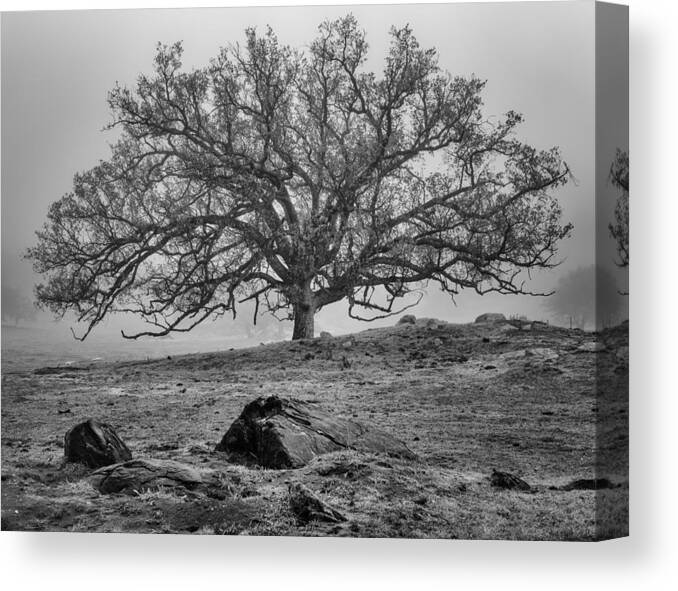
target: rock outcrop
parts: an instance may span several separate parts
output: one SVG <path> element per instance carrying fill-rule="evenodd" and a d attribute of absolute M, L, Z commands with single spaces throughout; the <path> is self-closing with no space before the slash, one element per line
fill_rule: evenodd
<path fill-rule="evenodd" d="M 305 465 L 314 458 L 323 454 L 346 449 L 385 454 L 414 460 L 415 455 L 403 442 L 373 426 L 342 418 L 314 403 L 272 396 L 267 398 L 259 398 L 248 404 L 223 437 L 215 450 L 231 453 L 236 461 L 251 462 L 270 468 L 297 468 Z"/>
<path fill-rule="evenodd" d="M 64 452 L 66 461 L 84 464 L 91 468 L 97 468 L 133 459 L 129 449 L 116 433 L 111 426 L 93 419 L 88 419 L 87 421 L 77 424 L 66 433 L 64 440 Z"/>
<path fill-rule="evenodd" d="M 502 322 L 506 321 L 505 315 L 500 313 L 485 313 L 480 315 L 475 319 L 475 323 L 491 323 Z"/>

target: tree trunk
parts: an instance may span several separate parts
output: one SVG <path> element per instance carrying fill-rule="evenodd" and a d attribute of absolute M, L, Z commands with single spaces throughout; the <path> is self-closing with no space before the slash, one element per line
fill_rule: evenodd
<path fill-rule="evenodd" d="M 315 310 L 313 305 L 307 302 L 305 303 L 293 304 L 294 318 L 294 326 L 292 340 L 307 339 L 314 337 L 314 320 Z"/>
<path fill-rule="evenodd" d="M 292 298 L 294 326 L 292 340 L 309 339 L 314 337 L 314 316 L 316 311 L 317 305 L 311 286 L 311 278 L 297 285 Z"/>

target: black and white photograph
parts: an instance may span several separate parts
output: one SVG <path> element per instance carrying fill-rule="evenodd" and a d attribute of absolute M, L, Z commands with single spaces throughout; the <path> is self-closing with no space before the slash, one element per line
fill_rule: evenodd
<path fill-rule="evenodd" d="M 2 152 L 2 391 L 2 531 L 482 540 L 600 541 L 629 536 L 629 14 L 626 5 L 568 1 L 3 12 L 1 16 Z"/>

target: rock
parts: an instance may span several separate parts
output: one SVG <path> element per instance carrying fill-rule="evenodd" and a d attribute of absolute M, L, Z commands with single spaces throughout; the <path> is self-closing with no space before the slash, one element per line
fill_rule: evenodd
<path fill-rule="evenodd" d="M 505 322 L 506 318 L 504 314 L 498 313 L 485 313 L 480 315 L 475 319 L 475 323 L 492 323 Z"/>
<path fill-rule="evenodd" d="M 403 316 L 398 320 L 397 325 L 412 324 L 412 325 L 416 324 L 416 318 L 414 315 L 408 314 Z"/>
<path fill-rule="evenodd" d="M 584 343 L 577 347 L 576 352 L 579 352 L 586 353 L 584 352 L 593 353 L 603 352 L 607 349 L 604 343 L 600 341 L 589 341 Z"/>
<path fill-rule="evenodd" d="M 335 523 L 346 521 L 346 518 L 340 513 L 331 507 L 317 496 L 307 487 L 300 483 L 296 482 L 289 485 L 289 496 L 290 508 L 300 524 L 306 524 L 312 521 L 321 521 Z"/>
<path fill-rule="evenodd" d="M 86 421 L 76 425 L 67 432 L 64 439 L 64 452 L 66 461 L 84 464 L 91 468 L 98 468 L 132 459 L 132 454 L 128 448 L 115 432 L 111 426 L 91 418 Z"/>
<path fill-rule="evenodd" d="M 191 466 L 170 460 L 137 459 L 100 468 L 92 474 L 92 480 L 95 487 L 102 493 L 126 493 L 131 494 L 161 488 L 179 488 L 194 489 L 205 483 L 203 474 Z"/>
<path fill-rule="evenodd" d="M 321 339 L 330 339 L 332 338 L 332 334 L 329 332 L 325 331 L 321 331 L 320 336 Z"/>
<path fill-rule="evenodd" d="M 566 491 L 577 490 L 596 490 L 614 488 L 614 486 L 610 480 L 606 478 L 594 478 L 592 479 L 578 479 L 560 487 L 560 490 Z"/>
<path fill-rule="evenodd" d="M 267 398 L 261 397 L 246 405 L 240 416 L 233 423 L 215 449 L 233 454 L 236 460 L 253 461 L 267 468 L 294 468 L 303 466 L 316 457 L 326 453 L 347 449 L 391 455 L 415 460 L 415 454 L 402 442 L 390 435 L 371 426 L 337 416 L 335 412 L 328 412 L 315 403 L 271 396 Z"/>
<path fill-rule="evenodd" d="M 493 487 L 498 488 L 514 490 L 530 491 L 531 489 L 530 485 L 521 479 L 512 474 L 495 470 L 493 470 L 490 480 Z"/>

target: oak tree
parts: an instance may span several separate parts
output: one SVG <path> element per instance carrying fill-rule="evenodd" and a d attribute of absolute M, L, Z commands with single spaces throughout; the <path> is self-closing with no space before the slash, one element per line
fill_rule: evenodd
<path fill-rule="evenodd" d="M 186 331 L 207 318 L 235 312 L 243 301 L 255 302 L 254 318 L 263 311 L 286 315 L 294 321 L 293 339 L 313 337 L 315 313 L 325 306 L 346 299 L 350 316 L 367 320 L 400 312 L 394 302 L 410 293 L 409 307 L 425 281 L 433 281 L 453 296 L 465 287 L 479 292 L 527 293 L 524 270 L 553 266 L 558 242 L 569 234 L 572 226 L 561 223 L 561 209 L 552 191 L 569 180 L 569 171 L 556 148 L 541 151 L 515 138 L 522 116 L 512 111 L 499 120 L 483 117 L 481 94 L 485 83 L 474 77 L 454 77 L 440 68 L 435 50 L 421 48 L 409 27 L 391 29 L 391 41 L 380 76 L 365 69 L 368 44 L 354 17 L 323 23 L 306 51 L 284 46 L 270 29 L 262 34 L 248 28 L 245 43 L 227 46 L 205 67 L 186 71 L 182 66 L 182 45 L 159 46 L 152 74 L 140 76 L 134 88 L 118 86 L 109 95 L 114 127 L 122 132 L 108 160 L 74 178 L 74 190 L 53 204 L 29 256 L 47 280 L 36 289 L 39 302 L 59 315 L 72 310 L 87 327 L 82 339 L 107 315 L 118 312 L 139 314 L 151 327 L 126 337 Z"/>

